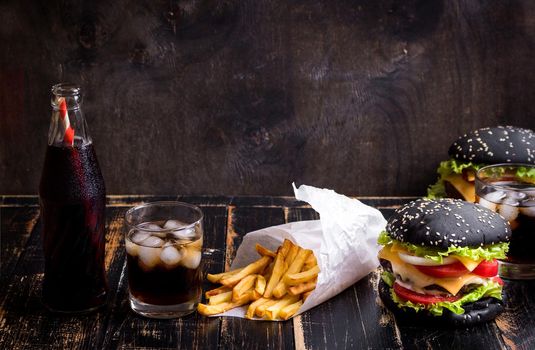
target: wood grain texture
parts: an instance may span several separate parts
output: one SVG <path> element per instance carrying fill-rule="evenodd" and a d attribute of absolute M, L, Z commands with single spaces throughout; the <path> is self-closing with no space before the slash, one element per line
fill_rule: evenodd
<path fill-rule="evenodd" d="M 165 200 L 179 198 L 200 204 L 205 215 L 204 272 L 220 272 L 230 263 L 243 237 L 247 232 L 272 225 L 301 220 L 318 219 L 317 213 L 304 203 L 282 197 L 243 197 L 221 196 L 214 197 L 166 195 L 150 196 L 115 196 L 108 198 L 106 266 L 109 278 L 110 291 L 108 305 L 97 312 L 84 315 L 59 315 L 48 312 L 41 303 L 40 294 L 43 271 L 43 260 L 41 247 L 41 226 L 37 219 L 37 197 L 2 196 L 0 200 L 2 272 L 0 294 L 0 348 L 5 349 L 210 349 L 214 348 L 325 349 L 338 348 L 365 349 L 532 349 L 535 345 L 535 304 L 532 296 L 535 292 L 535 284 L 530 281 L 510 281 L 505 284 L 506 311 L 493 322 L 467 329 L 454 329 L 404 324 L 395 319 L 389 311 L 383 307 L 375 289 L 380 276 L 376 270 L 338 295 L 290 321 L 282 322 L 253 321 L 231 318 L 208 318 L 195 314 L 178 320 L 150 320 L 137 316 L 129 309 L 124 250 L 124 213 L 131 205 L 153 199 Z M 385 217 L 390 216 L 395 208 L 411 198 L 363 198 L 364 203 L 380 208 Z M 213 286 L 206 281 L 204 290 Z"/>
<path fill-rule="evenodd" d="M 6 285 L 7 280 L 11 275 L 28 239 L 38 220 L 39 212 L 36 208 L 28 207 L 22 208 L 0 208 L 0 285 Z"/>
<path fill-rule="evenodd" d="M 0 154 L 0 194 L 36 193 L 45 149 L 50 111 L 48 90 L 54 82 L 70 80 L 82 84 L 86 92 L 84 108 L 109 193 L 263 194 L 290 195 L 292 181 L 332 188 L 350 195 L 421 195 L 435 179 L 435 169 L 457 136 L 474 128 L 502 123 L 535 128 L 535 71 L 530 68 L 535 49 L 535 4 L 528 0 L 487 1 L 311 0 L 288 1 L 246 0 L 114 1 L 53 1 L 42 2 L 6 0 L 0 6 Z"/>
<path fill-rule="evenodd" d="M 2 291 L 0 295 L 0 323 L 2 331 L 0 335 L 0 347 L 7 349 L 61 349 L 70 348 L 74 349 L 93 348 L 98 348 L 105 330 L 108 315 L 105 309 L 88 315 L 66 316 L 57 315 L 53 316 L 46 310 L 41 302 L 41 285 L 43 277 L 44 263 L 41 247 L 41 224 L 33 227 L 30 238 L 18 260 L 14 271 L 2 285 Z"/>
<path fill-rule="evenodd" d="M 531 291 L 535 286 L 535 281 L 506 281 L 505 290 L 507 298 L 506 311 L 496 320 L 496 324 L 500 331 L 504 342 L 508 348 L 518 350 L 525 350 L 533 348 L 535 343 L 535 329 L 531 325 L 535 320 L 535 307 L 532 303 L 533 295 Z"/>

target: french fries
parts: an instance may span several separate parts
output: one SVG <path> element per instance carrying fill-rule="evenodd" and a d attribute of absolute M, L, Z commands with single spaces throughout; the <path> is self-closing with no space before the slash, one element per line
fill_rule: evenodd
<path fill-rule="evenodd" d="M 222 279 L 229 276 L 234 275 L 241 271 L 243 269 L 238 269 L 218 274 L 208 274 L 207 277 L 208 280 L 213 283 L 217 283 L 218 282 Z"/>
<path fill-rule="evenodd" d="M 300 297 L 296 296 L 285 296 L 277 301 L 276 303 L 266 308 L 266 318 L 270 320 L 274 320 L 278 318 L 279 312 L 286 306 L 294 303 L 298 301 Z"/>
<path fill-rule="evenodd" d="M 285 320 L 291 318 L 301 307 L 308 296 L 312 293 L 316 286 L 317 277 L 320 271 L 317 261 L 312 251 L 298 246 L 286 239 L 276 252 L 256 243 L 255 249 L 261 258 L 243 268 L 216 274 L 208 274 L 208 281 L 215 283 L 219 283 L 223 286 L 210 290 L 205 293 L 208 304 L 198 304 L 198 312 L 209 317 L 249 303 L 245 316 L 250 319 L 256 317 L 272 320 Z"/>
<path fill-rule="evenodd" d="M 235 301 L 240 299 L 240 297 L 253 288 L 256 279 L 256 275 L 248 275 L 236 284 L 232 291 L 232 300 Z"/>
<path fill-rule="evenodd" d="M 277 254 L 257 243 L 255 246 L 256 251 L 262 256 L 269 256 L 275 259 L 276 255 Z"/>
<path fill-rule="evenodd" d="M 256 261 L 250 264 L 237 273 L 231 275 L 223 278 L 219 280 L 220 283 L 228 287 L 236 285 L 240 280 L 247 276 L 258 272 L 263 270 L 271 261 L 271 257 L 267 256 L 263 256 L 263 257 Z"/>
<path fill-rule="evenodd" d="M 298 300 L 298 301 L 292 304 L 286 306 L 280 310 L 279 315 L 283 320 L 287 320 L 290 317 L 295 314 L 302 305 L 303 304 L 303 300 Z"/>
<path fill-rule="evenodd" d="M 284 279 L 290 274 L 298 273 L 302 268 L 309 254 L 312 253 L 310 250 L 307 250 L 294 246 L 298 248 L 294 258 L 291 263 L 284 275 L 278 283 L 273 292 L 273 295 L 277 298 L 282 298 L 287 292 L 287 287 Z"/>
<path fill-rule="evenodd" d="M 266 279 L 261 275 L 257 275 L 255 285 L 255 290 L 259 295 L 263 295 L 265 291 L 266 285 Z"/>
<path fill-rule="evenodd" d="M 306 282 L 315 278 L 316 278 L 319 272 L 319 267 L 316 265 L 310 269 L 299 273 L 289 274 L 285 276 L 285 283 L 289 285 L 297 285 Z"/>
<path fill-rule="evenodd" d="M 209 300 L 209 305 L 213 305 L 220 304 L 224 302 L 228 302 L 232 301 L 233 293 L 232 291 L 228 291 L 228 292 L 221 293 L 210 297 Z"/>
<path fill-rule="evenodd" d="M 281 248 L 279 251 L 275 260 L 273 269 L 264 293 L 264 297 L 269 298 L 271 297 L 274 289 L 282 276 L 284 272 L 287 268 L 284 255 Z"/>
<path fill-rule="evenodd" d="M 303 283 L 302 283 L 288 288 L 288 293 L 291 295 L 297 295 L 311 291 L 315 289 L 316 285 L 316 280 L 315 280 L 307 282 Z"/>
<path fill-rule="evenodd" d="M 205 296 L 207 300 L 208 299 L 212 296 L 230 291 L 231 291 L 231 289 L 224 286 L 222 286 L 205 292 Z"/>

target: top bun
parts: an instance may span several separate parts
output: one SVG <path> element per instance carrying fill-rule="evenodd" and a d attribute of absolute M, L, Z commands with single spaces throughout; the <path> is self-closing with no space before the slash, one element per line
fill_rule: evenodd
<path fill-rule="evenodd" d="M 397 209 L 388 221 L 386 229 L 390 237 L 399 241 L 418 245 L 434 247 L 446 250 L 451 246 L 468 247 L 476 247 L 508 241 L 511 234 L 511 229 L 507 221 L 498 214 L 480 205 L 450 198 L 431 200 L 423 198 L 413 201 Z"/>
<path fill-rule="evenodd" d="M 509 126 L 498 126 L 478 129 L 462 136 L 450 146 L 448 153 L 451 157 L 461 161 L 487 164 L 510 163 L 526 163 L 535 164 L 535 134 L 532 130 Z"/>

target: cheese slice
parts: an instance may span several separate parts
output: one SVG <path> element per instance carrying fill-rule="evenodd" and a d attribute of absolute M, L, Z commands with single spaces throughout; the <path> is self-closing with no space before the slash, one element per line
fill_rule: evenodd
<path fill-rule="evenodd" d="M 474 203 L 475 201 L 475 189 L 474 184 L 467 181 L 463 178 L 462 174 L 451 174 L 447 176 L 442 180 L 449 182 L 460 194 L 462 194 L 466 201 Z"/>
<path fill-rule="evenodd" d="M 391 262 L 394 274 L 399 274 L 405 282 L 409 281 L 413 286 L 414 290 L 421 293 L 425 293 L 424 288 L 431 285 L 437 285 L 442 287 L 453 295 L 456 295 L 462 287 L 473 282 L 481 282 L 481 277 L 471 273 L 468 273 L 460 277 L 442 278 L 438 278 L 426 275 L 418 270 L 413 265 L 405 263 L 401 260 L 396 252 L 392 252 L 391 247 L 386 246 L 378 254 L 379 258 L 385 259 Z"/>
<path fill-rule="evenodd" d="M 461 256 L 453 255 L 448 255 L 453 258 L 454 258 L 460 262 L 471 272 L 480 264 L 483 259 L 475 260 L 469 259 L 471 258 Z"/>

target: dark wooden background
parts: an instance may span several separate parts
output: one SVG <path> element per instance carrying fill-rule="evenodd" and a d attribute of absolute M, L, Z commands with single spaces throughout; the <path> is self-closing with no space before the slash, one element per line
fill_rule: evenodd
<path fill-rule="evenodd" d="M 193 0 L 45 1 L 9 0 L 0 2 L 0 194 L 36 194 L 40 175 L 50 114 L 49 91 L 51 84 L 64 80 L 80 83 L 86 90 L 84 106 L 109 193 L 256 194 L 280 195 L 291 194 L 291 181 L 332 188 L 350 195 L 420 195 L 435 178 L 435 167 L 446 155 L 449 144 L 460 134 L 475 128 L 501 123 L 535 128 L 535 1 L 320 0 L 301 1 L 263 0 Z"/>

